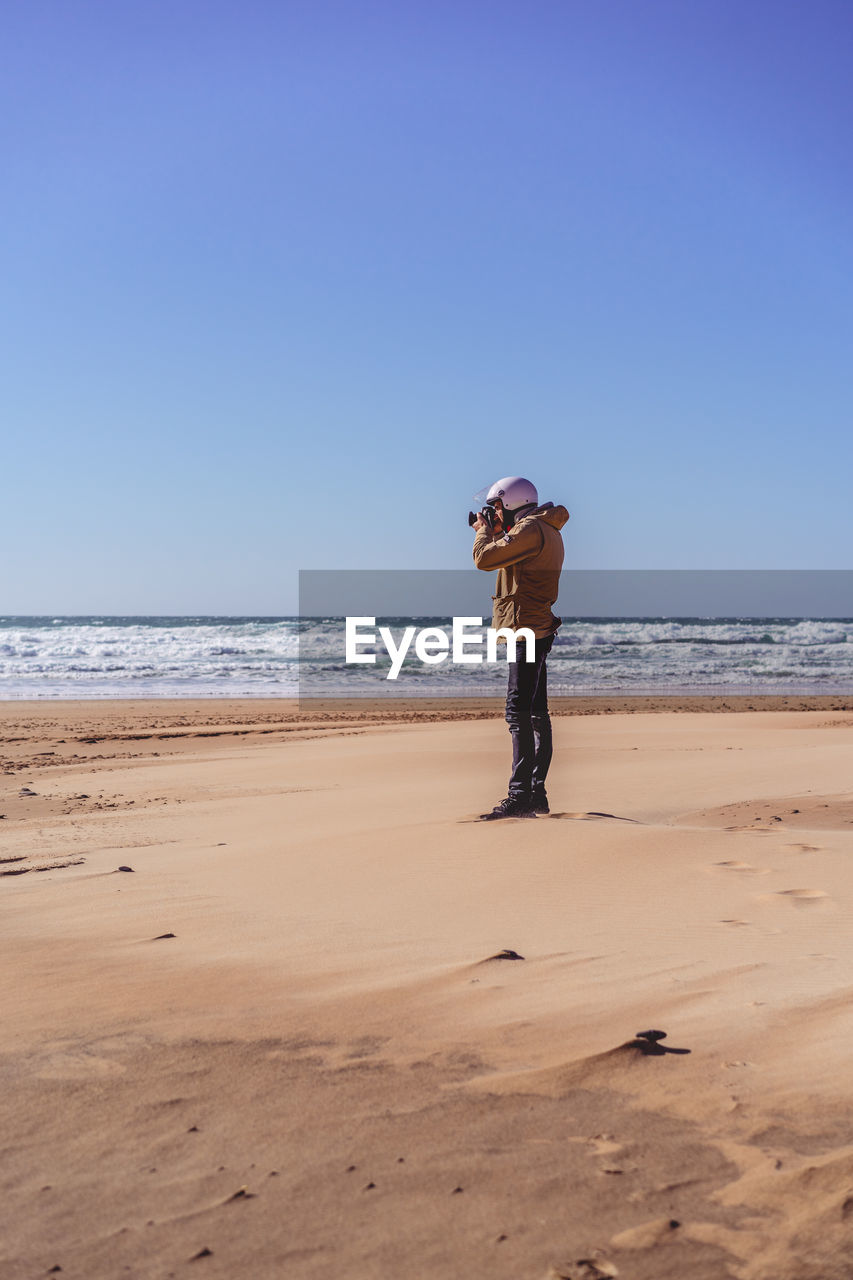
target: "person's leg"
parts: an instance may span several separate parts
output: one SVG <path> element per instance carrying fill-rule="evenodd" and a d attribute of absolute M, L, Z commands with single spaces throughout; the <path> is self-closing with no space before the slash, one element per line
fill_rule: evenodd
<path fill-rule="evenodd" d="M 534 739 L 534 765 L 531 782 L 531 788 L 534 795 L 539 795 L 544 799 L 545 790 L 544 786 L 553 754 L 551 721 L 548 707 L 547 684 L 547 657 L 553 642 L 553 636 L 540 642 L 543 648 L 541 665 L 537 663 L 539 671 L 531 709 L 531 717 Z"/>
<path fill-rule="evenodd" d="M 511 799 L 525 800 L 529 798 L 535 750 L 531 713 L 533 694 L 535 689 L 534 678 L 535 664 L 522 659 L 509 663 L 505 719 L 512 738 L 512 763 L 508 794 Z"/>
<path fill-rule="evenodd" d="M 538 752 L 542 747 L 538 745 L 534 717 L 534 707 L 541 707 L 541 697 L 545 699 L 545 719 L 548 723 L 545 738 L 545 749 L 550 751 L 550 722 L 547 718 L 547 689 L 543 679 L 544 662 L 552 642 L 552 637 L 536 641 L 534 661 L 528 662 L 525 657 L 509 664 L 508 687 L 505 718 L 512 737 L 512 769 L 508 791 L 512 799 L 527 800 L 531 795 Z M 543 692 L 537 703 L 537 689 L 543 683 Z M 539 733 L 541 738 L 543 727 L 540 723 Z M 536 717 L 541 721 L 541 713 Z"/>

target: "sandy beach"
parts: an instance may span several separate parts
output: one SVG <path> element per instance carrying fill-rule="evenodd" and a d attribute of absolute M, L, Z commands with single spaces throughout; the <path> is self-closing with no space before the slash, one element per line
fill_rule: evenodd
<path fill-rule="evenodd" d="M 676 1280 L 848 1280 L 853 1271 L 853 990 L 853 699 L 578 699 L 557 704 L 550 816 L 482 825 L 475 816 L 503 796 L 510 744 L 498 702 L 439 703 L 132 702 L 0 704 L 0 873 L 3 1023 L 0 1272 L 4 1280 L 181 1277 L 412 1280 Z"/>

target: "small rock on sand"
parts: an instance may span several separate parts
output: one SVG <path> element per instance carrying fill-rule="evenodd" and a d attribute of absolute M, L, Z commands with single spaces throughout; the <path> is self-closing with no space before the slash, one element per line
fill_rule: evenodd
<path fill-rule="evenodd" d="M 651 1248 L 669 1238 L 679 1228 L 680 1224 L 676 1219 L 659 1218 L 626 1230 L 613 1236 L 610 1243 L 614 1248 L 627 1250 Z"/>
<path fill-rule="evenodd" d="M 617 1267 L 596 1250 L 593 1256 L 575 1261 L 550 1267 L 543 1280 L 611 1280 L 619 1275 Z"/>
<path fill-rule="evenodd" d="M 254 1198 L 255 1193 L 251 1193 L 246 1186 L 242 1186 L 230 1196 L 226 1199 L 225 1203 L 229 1203 L 237 1200 Z"/>

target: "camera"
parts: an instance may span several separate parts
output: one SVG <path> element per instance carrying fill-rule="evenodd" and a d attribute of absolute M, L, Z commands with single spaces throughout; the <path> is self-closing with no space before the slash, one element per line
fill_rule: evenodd
<path fill-rule="evenodd" d="M 469 511 L 468 516 L 468 523 L 470 528 L 474 525 L 479 515 L 485 522 L 490 530 L 494 529 L 496 518 L 495 508 L 487 504 L 477 513 Z"/>

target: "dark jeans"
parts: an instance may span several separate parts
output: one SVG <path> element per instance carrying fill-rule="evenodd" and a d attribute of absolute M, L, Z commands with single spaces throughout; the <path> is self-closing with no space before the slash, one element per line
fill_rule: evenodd
<path fill-rule="evenodd" d="M 535 661 L 526 661 L 526 644 L 520 640 L 517 651 L 517 660 L 509 663 L 508 683 L 505 718 L 511 734 L 513 751 L 512 770 L 508 791 L 510 796 L 527 799 L 535 788 L 543 787 L 552 757 L 552 734 L 547 699 L 547 673 L 546 662 L 554 637 L 550 636 L 535 641 Z"/>

